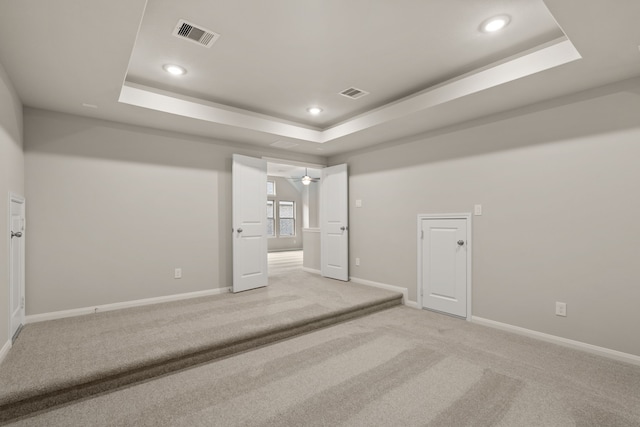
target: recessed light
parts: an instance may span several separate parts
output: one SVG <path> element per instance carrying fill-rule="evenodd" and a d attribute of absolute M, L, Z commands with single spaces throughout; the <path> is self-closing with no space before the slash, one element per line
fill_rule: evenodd
<path fill-rule="evenodd" d="M 162 66 L 164 70 L 169 73 L 177 76 L 186 74 L 186 69 L 178 65 L 172 64 L 166 64 Z"/>
<path fill-rule="evenodd" d="M 510 17 L 507 15 L 500 15 L 488 19 L 483 22 L 480 27 L 481 31 L 490 33 L 498 31 L 506 27 L 510 22 Z"/>
<path fill-rule="evenodd" d="M 322 108 L 315 106 L 307 108 L 307 110 L 310 114 L 315 115 L 316 115 L 320 114 L 323 110 Z"/>

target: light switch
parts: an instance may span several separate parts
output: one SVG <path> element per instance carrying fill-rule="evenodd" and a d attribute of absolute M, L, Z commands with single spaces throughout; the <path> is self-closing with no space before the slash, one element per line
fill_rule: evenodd
<path fill-rule="evenodd" d="M 355 202 L 356 209 L 357 208 L 361 208 L 362 206 L 362 201 L 361 199 L 357 199 Z"/>
<path fill-rule="evenodd" d="M 474 205 L 474 215 L 479 216 L 483 215 L 482 214 L 482 206 L 481 204 L 478 204 Z"/>

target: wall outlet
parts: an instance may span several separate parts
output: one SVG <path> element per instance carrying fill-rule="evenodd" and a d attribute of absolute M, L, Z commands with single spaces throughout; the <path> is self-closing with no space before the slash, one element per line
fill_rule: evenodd
<path fill-rule="evenodd" d="M 174 278 L 177 279 L 181 279 L 182 277 L 182 269 L 180 268 L 175 268 L 174 274 Z"/>
<path fill-rule="evenodd" d="M 360 265 L 360 258 L 356 258 L 355 261 L 355 265 L 358 266 Z"/>
<path fill-rule="evenodd" d="M 560 302 L 556 302 L 556 309 L 555 314 L 558 316 L 566 317 L 566 303 Z"/>

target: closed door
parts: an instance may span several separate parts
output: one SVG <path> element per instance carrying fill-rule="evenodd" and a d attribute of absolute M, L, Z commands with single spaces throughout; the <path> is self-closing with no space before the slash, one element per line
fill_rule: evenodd
<path fill-rule="evenodd" d="M 467 259 L 468 255 L 467 226 L 467 218 L 430 218 L 421 220 L 421 282 L 422 304 L 424 308 L 430 309 L 461 317 L 467 317 Z"/>
<path fill-rule="evenodd" d="M 233 238 L 233 293 L 266 286 L 268 285 L 266 217 L 267 199 L 266 187 L 267 183 L 266 174 L 266 160 L 233 154 L 232 172 L 232 210 L 233 224 L 232 228 Z"/>
<path fill-rule="evenodd" d="M 14 341 L 24 323 L 25 313 L 24 288 L 25 221 L 25 204 L 24 199 L 16 196 L 10 196 L 10 269 L 9 273 L 10 277 L 10 336 Z"/>
<path fill-rule="evenodd" d="M 345 281 L 349 281 L 348 256 L 349 241 L 348 236 L 348 177 L 346 164 L 342 164 L 321 169 L 320 194 L 321 251 L 321 276 Z"/>

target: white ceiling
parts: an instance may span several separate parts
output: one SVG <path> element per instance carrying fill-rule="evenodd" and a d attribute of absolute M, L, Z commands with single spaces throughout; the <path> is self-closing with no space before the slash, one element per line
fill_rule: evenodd
<path fill-rule="evenodd" d="M 113 0 L 107 1 L 65 0 L 0 0 L 0 63 L 5 67 L 24 105 L 267 147 L 278 141 L 294 145 L 286 150 L 326 156 L 413 135 L 615 81 L 640 75 L 640 25 L 640 2 L 636 0 L 478 0 L 325 0 L 319 3 L 288 0 L 211 1 L 207 0 Z M 221 38 L 209 49 L 170 35 L 179 19 L 185 19 L 221 34 Z M 499 34 L 480 33 L 479 24 L 488 17 L 505 13 L 511 15 L 511 24 Z M 187 75 L 175 79 L 161 71 L 164 63 L 177 63 L 188 69 Z M 372 93 L 357 100 L 346 99 L 337 93 L 351 85 Z M 306 107 L 316 104 L 325 109 L 317 118 L 307 115 Z"/>

